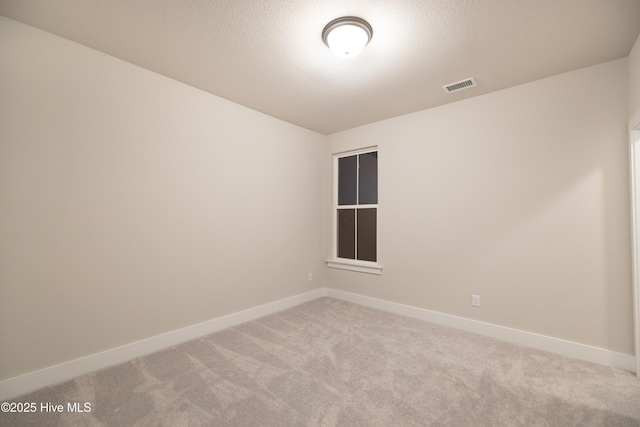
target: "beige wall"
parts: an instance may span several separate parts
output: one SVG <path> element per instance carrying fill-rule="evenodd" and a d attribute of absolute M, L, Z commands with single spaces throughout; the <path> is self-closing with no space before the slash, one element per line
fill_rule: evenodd
<path fill-rule="evenodd" d="M 306 273 L 315 272 L 314 285 L 323 286 L 324 269 L 320 225 L 321 160 L 326 137 L 272 118 L 60 38 L 0 17 L 0 246 L 0 380 L 311 290 Z"/>
<path fill-rule="evenodd" d="M 640 111 L 640 35 L 639 35 L 629 55 L 628 59 L 629 91 L 629 117 L 632 117 L 636 112 Z"/>
<path fill-rule="evenodd" d="M 331 135 L 325 159 L 325 175 L 329 175 L 331 153 L 372 145 L 379 146 L 379 261 L 385 267 L 381 276 L 330 269 L 326 278 L 329 287 L 578 342 L 633 355 L 627 136 L 627 60 L 621 59 L 513 88 Z M 470 304 L 472 294 L 481 295 L 481 307 L 473 308 Z M 325 256 L 330 255 L 330 238 L 325 237 Z M 330 206 L 328 184 L 325 188 L 325 206 Z M 329 223 L 331 212 L 325 209 L 325 224 Z"/>

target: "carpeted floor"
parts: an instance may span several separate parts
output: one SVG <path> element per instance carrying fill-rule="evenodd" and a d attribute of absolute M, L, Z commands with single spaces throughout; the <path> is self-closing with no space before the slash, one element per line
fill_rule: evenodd
<path fill-rule="evenodd" d="M 9 426 L 330 426 L 640 426 L 640 380 L 631 373 L 539 351 L 329 298 L 317 300 L 116 366 L 85 375 L 69 382 L 18 398 L 14 402 L 48 402 L 65 406 L 63 413 L 0 414 L 0 425 Z M 69 413 L 67 405 L 90 403 L 90 412 Z"/>

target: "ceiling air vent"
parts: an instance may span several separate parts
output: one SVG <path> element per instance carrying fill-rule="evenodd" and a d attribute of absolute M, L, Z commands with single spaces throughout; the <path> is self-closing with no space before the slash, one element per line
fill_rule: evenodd
<path fill-rule="evenodd" d="M 453 83 L 443 86 L 443 88 L 447 93 L 451 93 L 455 92 L 472 87 L 477 86 L 476 82 L 474 78 L 469 78 L 464 80 Z"/>

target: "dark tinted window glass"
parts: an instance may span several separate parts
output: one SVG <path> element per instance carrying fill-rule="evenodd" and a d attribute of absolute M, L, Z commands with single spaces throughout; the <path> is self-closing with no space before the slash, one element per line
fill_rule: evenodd
<path fill-rule="evenodd" d="M 361 154 L 359 157 L 360 166 L 359 164 L 359 204 L 378 204 L 377 185 L 378 181 L 377 160 L 377 152 Z"/>
<path fill-rule="evenodd" d="M 376 225 L 377 209 L 373 208 L 368 209 L 358 209 L 357 214 L 357 237 L 358 259 L 368 261 L 376 261 L 377 248 L 376 245 L 377 238 L 376 237 L 377 229 Z"/>
<path fill-rule="evenodd" d="M 357 156 L 349 156 L 349 157 L 338 158 L 338 205 L 356 205 L 357 185 Z"/>
<path fill-rule="evenodd" d="M 337 257 L 344 258 L 355 259 L 355 209 L 342 209 L 337 212 L 338 217 L 337 222 L 338 245 L 337 252 Z"/>

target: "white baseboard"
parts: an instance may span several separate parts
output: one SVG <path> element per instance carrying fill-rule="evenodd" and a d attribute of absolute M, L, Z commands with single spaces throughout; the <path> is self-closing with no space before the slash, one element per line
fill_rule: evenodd
<path fill-rule="evenodd" d="M 463 330 L 546 351 L 636 373 L 636 360 L 635 356 L 556 338 L 470 319 L 388 301 L 343 291 L 327 288 L 326 296 L 351 302 L 405 316 L 424 320 L 432 323 L 455 328 Z"/>
<path fill-rule="evenodd" d="M 637 369 L 635 356 L 533 333 L 433 311 L 329 288 L 321 288 L 312 291 L 255 307 L 225 316 L 84 357 L 4 380 L 0 381 L 0 401 L 10 399 L 44 387 L 54 385 L 93 371 L 118 364 L 193 339 L 206 335 L 325 296 L 347 301 L 409 317 L 416 318 L 440 325 L 452 327 L 522 345 L 633 372 Z"/>
<path fill-rule="evenodd" d="M 114 365 L 193 339 L 270 314 L 319 298 L 326 294 L 325 287 L 312 291 L 255 307 L 208 321 L 135 342 L 32 372 L 0 381 L 0 401 L 16 397 L 38 389 L 67 381 L 83 374 Z"/>

